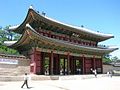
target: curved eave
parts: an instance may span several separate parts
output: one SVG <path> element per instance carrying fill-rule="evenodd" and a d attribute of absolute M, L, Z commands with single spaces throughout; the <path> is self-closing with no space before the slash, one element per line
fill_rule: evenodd
<path fill-rule="evenodd" d="M 18 49 L 18 47 L 26 45 L 27 43 L 28 45 L 31 39 L 28 34 L 26 30 L 22 35 L 20 39 L 16 42 L 11 45 L 7 46 L 15 49 Z M 24 48 L 25 47 L 23 47 L 23 48 Z"/>
<path fill-rule="evenodd" d="M 16 43 L 18 41 L 4 41 L 4 45 L 8 46 L 8 47 Z"/>
<path fill-rule="evenodd" d="M 22 23 L 22 24 L 15 26 L 10 27 L 8 28 L 14 32 L 21 34 L 24 32 L 24 28 L 28 22 L 29 24 L 31 19 L 32 21 L 33 19 L 30 13 L 32 9 L 31 7 L 28 11 L 27 15 Z"/>
<path fill-rule="evenodd" d="M 52 45 L 53 45 L 53 44 L 57 46 L 70 48 L 84 51 L 97 52 L 104 54 L 110 53 L 111 52 L 117 49 L 118 48 L 108 48 L 104 49 L 98 48 L 89 47 L 77 45 L 69 43 L 68 42 L 55 39 L 43 36 L 36 32 L 33 28 L 28 25 L 27 24 L 27 29 L 24 33 L 20 40 L 14 44 L 9 47 L 13 47 L 16 48 L 22 45 L 25 46 L 23 45 L 29 44 L 30 40 L 33 39 L 31 40 L 36 40 L 36 39 L 42 42 L 46 42 Z M 30 36 L 28 36 L 29 34 L 27 33 L 30 33 Z"/>
<path fill-rule="evenodd" d="M 60 22 L 53 19 L 47 17 L 38 13 L 34 10 L 33 10 L 31 7 L 28 11 L 27 15 L 25 19 L 22 24 L 17 27 L 15 28 L 17 29 L 13 29 L 14 32 L 22 34 L 24 32 L 23 28 L 24 30 L 25 25 L 29 22 L 30 22 L 31 18 L 32 20 L 36 19 L 36 18 L 48 23 L 51 25 L 51 24 L 56 26 L 57 27 L 63 28 L 67 30 L 73 31 L 77 33 L 84 34 L 89 36 L 90 34 L 90 38 L 94 37 L 92 38 L 97 38 L 98 40 L 96 41 L 100 41 L 98 42 L 106 40 L 110 38 L 113 38 L 114 36 L 110 34 L 105 34 L 97 32 L 95 32 L 85 28 L 74 26 Z"/>

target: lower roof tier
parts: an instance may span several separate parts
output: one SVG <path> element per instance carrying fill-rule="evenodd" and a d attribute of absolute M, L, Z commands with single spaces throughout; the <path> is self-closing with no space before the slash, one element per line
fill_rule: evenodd
<path fill-rule="evenodd" d="M 55 50 L 59 51 L 63 51 L 67 52 L 76 53 L 81 54 L 79 53 L 88 54 L 95 54 L 102 55 L 107 54 L 113 51 L 119 49 L 117 48 L 105 48 L 95 47 L 83 46 L 70 43 L 65 41 L 59 40 L 52 38 L 41 35 L 37 32 L 28 24 L 27 23 L 26 28 L 25 32 L 22 35 L 20 39 L 16 42 L 10 43 L 5 43 L 10 47 L 16 49 L 20 52 L 25 51 L 27 51 L 33 47 L 37 47 L 42 48 Z"/>

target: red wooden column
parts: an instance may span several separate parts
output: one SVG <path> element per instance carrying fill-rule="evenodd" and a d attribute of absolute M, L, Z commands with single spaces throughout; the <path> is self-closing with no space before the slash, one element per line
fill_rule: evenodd
<path fill-rule="evenodd" d="M 41 52 L 41 73 L 42 75 L 45 74 L 45 70 L 44 66 L 45 60 L 45 53 L 43 52 Z"/>
<path fill-rule="evenodd" d="M 42 61 L 41 56 L 41 52 L 37 51 L 35 55 L 36 68 L 36 74 L 42 74 Z"/>
<path fill-rule="evenodd" d="M 60 74 L 60 63 L 59 54 L 54 54 L 54 58 L 53 62 L 54 60 L 53 64 L 54 62 L 53 67 L 53 73 L 56 75 Z"/>
<path fill-rule="evenodd" d="M 81 66 L 80 63 L 81 65 L 81 60 L 79 58 L 79 73 L 77 74 L 81 74 Z"/>
<path fill-rule="evenodd" d="M 57 66 L 56 64 L 57 68 L 57 73 L 55 74 L 60 74 L 60 56 L 61 55 L 57 54 L 57 61 L 56 62 Z"/>
<path fill-rule="evenodd" d="M 76 58 L 74 56 L 74 73 L 77 74 L 77 69 L 76 62 Z"/>
<path fill-rule="evenodd" d="M 74 55 L 73 57 L 73 64 L 72 62 L 73 66 L 73 74 L 76 74 L 76 61 Z"/>
<path fill-rule="evenodd" d="M 49 64 L 50 72 L 49 70 L 51 76 L 52 74 L 53 76 L 53 55 L 54 57 L 53 51 L 51 51 L 50 56 L 50 66 Z"/>
<path fill-rule="evenodd" d="M 103 73 L 103 66 L 102 57 L 101 60 L 101 73 Z"/>
<path fill-rule="evenodd" d="M 31 61 L 30 64 L 30 72 L 36 74 L 42 74 L 42 65 L 41 52 L 36 50 L 36 48 L 34 48 L 30 54 Z"/>
<path fill-rule="evenodd" d="M 69 61 L 70 65 L 69 63 L 70 67 L 69 65 L 71 72 L 71 74 L 75 74 L 76 70 L 76 61 L 74 57 L 75 56 L 70 56 L 70 63 Z"/>
<path fill-rule="evenodd" d="M 70 64 L 71 74 L 74 74 L 74 62 L 73 64 L 74 60 L 73 62 L 73 56 L 71 56 L 70 59 Z"/>
<path fill-rule="evenodd" d="M 30 56 L 30 60 L 31 58 L 30 63 L 30 72 L 35 74 L 36 73 L 35 68 L 36 68 L 36 64 L 34 60 L 34 55 L 33 51 L 29 53 L 31 54 L 29 54 Z"/>
<path fill-rule="evenodd" d="M 65 58 L 64 56 L 63 63 L 64 63 L 63 66 L 64 64 L 63 69 L 63 73 L 65 76 L 66 72 L 65 62 Z"/>
<path fill-rule="evenodd" d="M 70 56 L 68 52 L 67 59 L 67 72 L 69 76 L 70 73 Z"/>
<path fill-rule="evenodd" d="M 82 74 L 85 74 L 85 59 L 83 54 L 82 59 Z"/>
<path fill-rule="evenodd" d="M 96 63 L 95 56 L 93 56 L 93 70 L 96 69 Z"/>
<path fill-rule="evenodd" d="M 80 65 L 80 70 L 81 68 L 80 74 L 83 74 L 82 70 L 83 71 L 82 67 L 83 69 L 83 64 L 82 66 L 83 62 L 82 60 L 84 60 L 80 57 L 79 61 Z"/>

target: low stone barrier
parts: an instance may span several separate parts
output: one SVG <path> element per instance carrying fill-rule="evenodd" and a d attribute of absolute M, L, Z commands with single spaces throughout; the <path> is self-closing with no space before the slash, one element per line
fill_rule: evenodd
<path fill-rule="evenodd" d="M 0 76 L 0 81 L 23 81 L 23 77 L 21 76 Z"/>
<path fill-rule="evenodd" d="M 113 70 L 113 76 L 120 76 L 120 70 Z"/>
<path fill-rule="evenodd" d="M 41 75 L 39 76 L 35 75 L 33 76 L 28 76 L 30 80 L 36 80 L 34 81 L 45 80 L 59 80 L 59 76 L 47 76 Z M 0 76 L 0 81 L 7 81 L 5 82 L 10 81 L 23 81 L 24 80 L 24 76 Z"/>
<path fill-rule="evenodd" d="M 71 75 L 61 76 L 53 75 L 51 76 L 47 75 L 49 76 L 43 75 L 35 75 L 33 74 L 28 76 L 30 80 L 36 81 L 43 80 L 76 80 L 89 79 L 95 78 L 95 76 L 91 74 L 92 75 Z M 23 81 L 24 77 L 24 75 L 20 76 L 0 76 L 0 81 Z M 97 77 L 97 78 L 106 77 L 108 76 L 105 74 L 99 74 Z"/>

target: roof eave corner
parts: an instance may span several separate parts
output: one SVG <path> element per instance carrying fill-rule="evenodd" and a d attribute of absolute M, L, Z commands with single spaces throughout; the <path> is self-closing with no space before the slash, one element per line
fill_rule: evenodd
<path fill-rule="evenodd" d="M 18 41 L 4 41 L 4 43 L 3 44 L 8 47 L 10 47 L 16 43 Z"/>
<path fill-rule="evenodd" d="M 34 10 L 33 5 L 30 5 L 29 9 Z"/>
<path fill-rule="evenodd" d="M 112 47 L 114 46 L 108 48 L 111 48 L 112 52 L 119 49 L 118 47 Z"/>
<path fill-rule="evenodd" d="M 112 35 L 110 36 L 104 37 L 106 38 L 102 41 L 107 40 L 115 37 Z"/>
<path fill-rule="evenodd" d="M 21 25 L 15 25 L 17 26 L 12 26 L 8 28 L 10 31 L 14 31 Z"/>
<path fill-rule="evenodd" d="M 114 38 L 114 36 L 112 35 L 108 38 Z"/>

